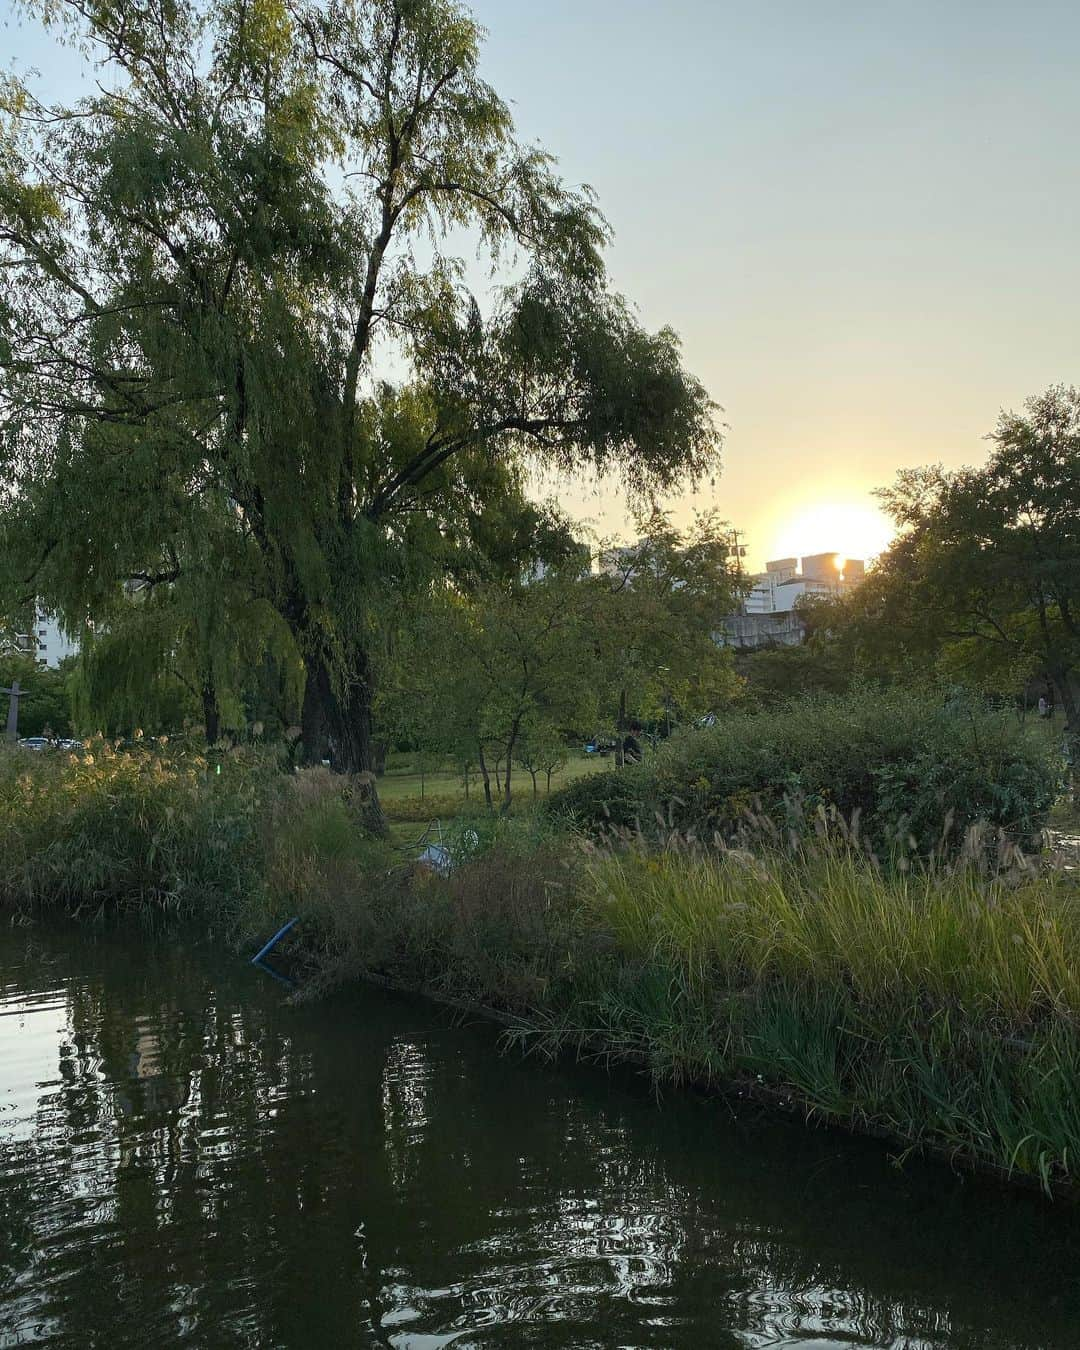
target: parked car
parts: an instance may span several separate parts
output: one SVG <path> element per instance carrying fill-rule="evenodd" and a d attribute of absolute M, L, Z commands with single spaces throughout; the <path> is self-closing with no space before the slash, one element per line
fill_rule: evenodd
<path fill-rule="evenodd" d="M 48 738 L 38 736 L 34 737 L 19 738 L 18 744 L 21 748 L 39 752 L 52 748 L 53 744 Z"/>

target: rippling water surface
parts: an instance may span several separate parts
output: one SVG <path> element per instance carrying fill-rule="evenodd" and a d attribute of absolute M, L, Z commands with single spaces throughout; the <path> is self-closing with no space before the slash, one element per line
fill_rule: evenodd
<path fill-rule="evenodd" d="M 410 1350 L 481 1346 L 740 1347 L 1037 1350 L 1080 1346 L 1080 1212 L 919 1163 L 897 1171 L 883 1147 L 676 1095 L 658 1105 L 635 1079 L 500 1058 L 488 1027 L 456 1027 L 430 1006 L 363 990 L 303 1008 L 289 1006 L 280 987 L 234 958 L 182 942 L 5 928 L 0 931 L 0 1345 L 388 1347 Z"/>

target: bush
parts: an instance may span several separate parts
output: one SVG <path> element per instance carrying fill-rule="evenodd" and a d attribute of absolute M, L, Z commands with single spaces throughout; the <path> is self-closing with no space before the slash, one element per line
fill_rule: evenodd
<path fill-rule="evenodd" d="M 190 911 L 198 904 L 211 919 L 226 899 L 262 886 L 260 820 L 276 785 L 270 761 L 254 752 L 235 752 L 214 765 L 200 751 L 153 741 L 124 748 L 98 739 L 81 754 L 37 754 L 18 748 L 0 749 L 0 905 L 25 911 L 54 904 L 70 909 L 128 906 Z"/>
<path fill-rule="evenodd" d="M 595 772 L 572 781 L 549 796 L 540 808 L 550 819 L 586 828 L 632 828 L 641 821 L 654 795 L 651 762 Z"/>
<path fill-rule="evenodd" d="M 587 828 L 651 826 L 659 819 L 675 829 L 707 837 L 717 832 L 730 839 L 754 830 L 802 831 L 824 813 L 847 823 L 876 851 L 953 852 L 962 845 L 968 827 L 983 821 L 1024 845 L 1035 842 L 1056 796 L 1060 775 L 1045 746 L 1011 715 L 957 694 L 947 698 L 900 689 L 880 691 L 864 689 L 845 696 L 802 697 L 766 711 L 733 715 L 712 728 L 683 730 L 641 767 L 584 779 L 555 794 L 548 809 Z"/>

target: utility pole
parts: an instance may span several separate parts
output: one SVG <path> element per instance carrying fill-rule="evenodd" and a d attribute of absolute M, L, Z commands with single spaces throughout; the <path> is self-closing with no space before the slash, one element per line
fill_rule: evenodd
<path fill-rule="evenodd" d="M 0 693 L 5 693 L 9 695 L 9 705 L 6 729 L 6 736 L 9 742 L 17 742 L 18 734 L 18 721 L 19 699 L 26 696 L 26 691 L 21 691 L 19 680 L 13 679 L 12 687 L 0 689 Z"/>

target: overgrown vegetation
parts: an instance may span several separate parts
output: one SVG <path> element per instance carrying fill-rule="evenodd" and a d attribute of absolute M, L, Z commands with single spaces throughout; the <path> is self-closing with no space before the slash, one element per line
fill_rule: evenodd
<path fill-rule="evenodd" d="M 91 914 L 118 909 L 183 916 L 195 913 L 220 922 L 226 902 L 257 891 L 265 882 L 261 825 L 265 808 L 280 789 L 278 776 L 264 757 L 240 750 L 214 761 L 186 746 L 139 741 L 126 746 L 98 738 L 78 754 L 34 754 L 18 749 L 0 749 L 0 906 L 24 914 L 52 905 Z"/>
<path fill-rule="evenodd" d="M 56 906 L 92 914 L 113 911 L 189 916 L 252 947 L 290 917 L 301 919 L 282 957 L 300 968 L 311 990 L 342 979 L 374 976 L 508 1016 L 521 1045 L 551 1053 L 566 1050 L 641 1063 L 660 1080 L 738 1087 L 819 1117 L 1039 1179 L 1046 1188 L 1072 1184 L 1080 1130 L 1074 1086 L 1080 1065 L 1080 976 L 1074 958 L 1080 933 L 1080 891 L 1074 878 L 1027 857 L 1001 829 L 972 826 L 955 857 L 912 858 L 902 869 L 867 853 L 851 823 L 822 808 L 810 833 L 788 834 L 768 816 L 743 815 L 741 848 L 698 843 L 670 829 L 661 840 L 610 830 L 603 846 L 573 834 L 546 812 L 472 814 L 448 821 L 436 838 L 446 867 L 420 861 L 418 839 L 405 849 L 364 829 L 363 782 L 318 769 L 283 775 L 265 754 L 236 751 L 216 762 L 183 745 L 99 743 L 81 755 L 0 753 L 0 903 L 11 916 Z"/>
<path fill-rule="evenodd" d="M 888 875 L 842 845 L 827 842 L 792 855 L 627 855 L 600 859 L 590 868 L 583 892 L 586 920 L 614 942 L 581 1022 L 594 1042 L 634 1050 L 661 1076 L 714 1082 L 747 1075 L 822 1117 L 931 1145 L 1051 1182 L 1073 1178 L 1080 1132 L 1075 1086 L 1080 1060 L 1077 1020 L 1080 981 L 1074 957 L 1080 935 L 1080 891 L 1065 878 L 1016 867 L 989 879 L 971 858 L 950 869 Z M 553 1044 L 579 1035 L 573 1022 L 552 1020 Z"/>
<path fill-rule="evenodd" d="M 650 761 L 631 770 L 595 775 L 569 785 L 551 798 L 550 812 L 587 830 L 639 827 L 651 832 L 673 829 L 709 840 L 714 833 L 737 840 L 767 819 L 775 830 L 804 832 L 824 809 L 849 822 L 859 840 L 879 858 L 952 853 L 962 847 L 967 830 L 978 821 L 1002 829 L 1017 841 L 1033 847 L 1057 795 L 1061 773 L 1047 743 L 1011 716 L 958 692 L 934 696 L 898 687 L 884 690 L 867 687 L 847 694 L 794 700 L 757 713 L 729 714 L 711 728 L 694 728 L 672 738 Z"/>
<path fill-rule="evenodd" d="M 795 849 L 707 850 L 670 838 L 662 851 L 628 839 L 600 848 L 525 821 L 500 821 L 495 837 L 474 841 L 447 878 L 383 855 L 376 869 L 328 867 L 314 854 L 291 855 L 296 885 L 258 920 L 267 932 L 290 910 L 301 913 L 305 955 L 323 981 L 372 976 L 510 1016 L 519 1046 L 552 1054 L 563 1051 L 642 1064 L 659 1081 L 738 1089 L 821 1119 L 886 1135 L 907 1148 L 928 1147 L 1038 1181 L 1048 1190 L 1074 1184 L 1080 1123 L 1074 1087 L 1080 1064 L 1080 977 L 1073 957 L 1080 934 L 1080 891 L 1067 874 L 1042 871 L 997 835 L 997 853 L 969 834 L 967 854 L 950 864 L 887 871 L 850 845 L 850 835 L 820 823 L 818 836 Z"/>

